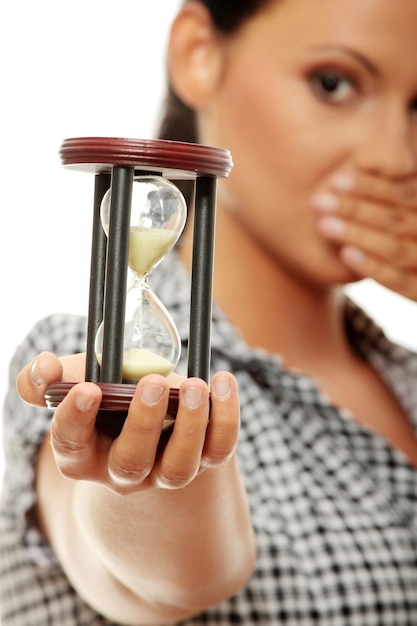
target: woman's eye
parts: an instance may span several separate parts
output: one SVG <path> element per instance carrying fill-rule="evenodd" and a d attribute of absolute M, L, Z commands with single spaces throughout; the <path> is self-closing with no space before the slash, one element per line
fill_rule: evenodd
<path fill-rule="evenodd" d="M 328 71 L 324 72 L 317 72 L 310 76 L 309 81 L 314 93 L 322 99 L 332 103 L 336 103 L 343 102 L 351 98 L 355 90 L 355 86 L 352 80 L 335 72 Z"/>

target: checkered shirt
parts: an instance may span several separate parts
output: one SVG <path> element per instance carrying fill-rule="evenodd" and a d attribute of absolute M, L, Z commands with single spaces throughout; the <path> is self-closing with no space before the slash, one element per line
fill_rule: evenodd
<path fill-rule="evenodd" d="M 255 570 L 248 584 L 234 597 L 187 621 L 182 625 L 311 626 L 417 626 L 417 473 L 403 455 L 389 446 L 385 440 L 351 418 L 349 412 L 331 405 L 314 381 L 301 373 L 287 370 L 277 356 L 249 348 L 218 309 L 214 310 L 212 336 L 212 368 L 232 370 L 239 382 L 242 408 L 242 424 L 238 456 L 248 495 L 258 550 Z M 14 381 L 19 370 L 43 349 L 63 354 L 85 351 L 85 320 L 75 316 L 55 315 L 39 322 L 16 352 L 10 368 L 10 389 L 5 402 L 4 444 L 7 462 L 0 517 L 0 598 L 3 626 L 107 626 L 111 623 L 91 609 L 71 587 L 56 558 L 31 521 L 30 513 L 37 501 L 33 487 L 36 452 L 49 426 L 50 411 L 27 406 L 17 398 Z M 346 328 L 353 346 L 368 360 L 393 391 L 417 430 L 417 356 L 391 343 L 362 311 L 346 300 Z M 165 261 L 155 273 L 154 287 L 176 321 L 184 346 L 180 372 L 185 370 L 189 291 L 188 276 L 174 257 L 171 262 Z"/>

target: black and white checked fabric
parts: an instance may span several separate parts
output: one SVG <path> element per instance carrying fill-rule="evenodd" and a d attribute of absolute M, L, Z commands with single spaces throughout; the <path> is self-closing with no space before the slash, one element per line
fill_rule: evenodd
<path fill-rule="evenodd" d="M 248 585 L 234 597 L 182 625 L 310 626 L 417 626 L 417 473 L 401 453 L 391 448 L 386 441 L 354 421 L 349 412 L 332 407 L 311 379 L 286 369 L 276 356 L 249 349 L 218 310 L 214 311 L 212 370 L 227 369 L 234 372 L 239 382 L 242 406 L 242 426 L 239 450 L 240 465 L 248 493 L 258 548 L 257 566 Z M 36 449 L 47 431 L 51 413 L 25 405 L 17 398 L 14 382 L 19 369 L 43 349 L 63 354 L 85 350 L 85 319 L 58 314 L 40 322 L 18 349 L 11 365 L 10 390 L 5 403 L 5 448 L 7 463 L 0 518 L 0 595 L 2 626 L 109 626 L 109 622 L 89 608 L 71 588 L 53 554 L 31 522 L 30 512 L 36 502 L 33 484 Z M 389 342 L 382 333 L 353 303 L 346 301 L 346 323 L 351 341 L 387 382 L 406 409 L 417 431 L 417 356 Z M 188 323 L 188 276 L 174 258 L 172 263 L 163 263 L 154 276 L 154 288 L 173 315 L 185 344 L 181 368 L 184 374 Z"/>

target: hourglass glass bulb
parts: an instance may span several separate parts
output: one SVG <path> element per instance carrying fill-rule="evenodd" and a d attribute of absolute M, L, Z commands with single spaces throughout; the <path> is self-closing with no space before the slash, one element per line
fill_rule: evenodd
<path fill-rule="evenodd" d="M 173 246 L 182 232 L 186 218 L 186 204 L 183 195 L 171 182 L 160 177 L 143 176 L 136 178 L 133 185 L 129 243 L 129 266 L 134 275 L 135 279 L 126 296 L 126 308 L 123 343 L 123 380 L 128 381 L 136 381 L 148 373 L 169 374 L 175 367 L 179 359 L 181 347 L 179 335 L 168 312 L 147 284 L 147 277 Z M 103 198 L 101 209 L 102 226 L 108 235 L 110 216 L 110 191 Z M 96 338 L 96 355 L 100 364 L 103 339 L 103 323 L 99 328 Z"/>
<path fill-rule="evenodd" d="M 135 178 L 133 185 L 130 226 L 129 257 L 129 267 L 140 278 L 148 275 L 175 244 L 183 229 L 186 221 L 187 209 L 184 197 L 176 186 L 166 179 L 155 176 L 142 176 Z M 111 194 L 110 189 L 104 196 L 101 207 L 101 218 L 104 230 L 108 234 L 110 214 L 110 202 Z"/>
<path fill-rule="evenodd" d="M 180 357 L 181 345 L 177 330 L 168 312 L 162 303 L 144 282 L 131 288 L 127 294 L 126 309 L 126 318 L 124 334 L 123 378 L 128 381 L 135 381 L 150 373 L 156 373 L 166 376 L 175 368 Z"/>

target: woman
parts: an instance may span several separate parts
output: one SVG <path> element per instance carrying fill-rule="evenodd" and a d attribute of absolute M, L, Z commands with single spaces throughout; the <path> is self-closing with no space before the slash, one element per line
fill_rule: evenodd
<path fill-rule="evenodd" d="M 43 321 L 18 351 L 14 368 L 23 367 L 17 383 L 21 397 L 36 408 L 19 404 L 11 391 L 8 404 L 11 459 L 3 506 L 1 569 L 3 626 L 34 624 L 185 624 L 406 625 L 417 624 L 417 437 L 416 356 L 390 343 L 366 315 L 342 295 L 341 287 L 366 275 L 406 296 L 416 298 L 417 238 L 417 53 L 415 1 L 305 0 L 235 2 L 187 1 L 172 26 L 169 50 L 170 108 L 163 123 L 163 136 L 230 148 L 236 166 L 219 190 L 214 294 L 212 408 L 208 426 L 208 387 L 197 378 L 182 381 L 176 426 L 166 447 L 156 451 L 167 402 L 168 381 L 155 375 L 140 380 L 123 432 L 114 442 L 99 437 L 93 427 L 101 392 L 91 383 L 80 383 L 62 402 L 51 423 L 42 406 L 45 386 L 53 380 L 83 380 L 83 357 L 35 356 L 41 349 L 65 355 L 84 349 L 84 320 L 56 316 Z M 177 261 L 169 265 L 170 281 L 165 280 L 163 263 L 153 285 L 176 319 L 181 335 L 185 336 L 191 242 L 186 229 Z M 239 409 L 237 383 L 240 391 L 241 423 L 238 447 Z M 36 475 L 30 470 L 37 453 Z"/>

